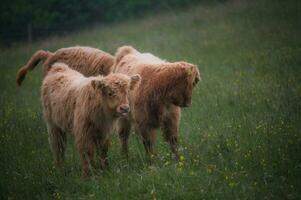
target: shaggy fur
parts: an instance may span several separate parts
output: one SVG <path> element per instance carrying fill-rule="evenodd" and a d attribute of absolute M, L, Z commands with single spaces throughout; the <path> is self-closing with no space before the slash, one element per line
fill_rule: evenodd
<path fill-rule="evenodd" d="M 129 76 L 122 74 L 111 74 L 105 77 L 100 76 L 87 78 L 78 72 L 71 69 L 66 65 L 61 63 L 55 63 L 50 69 L 43 81 L 42 88 L 42 95 L 43 111 L 49 135 L 49 141 L 57 163 L 59 166 L 64 159 L 64 155 L 66 142 L 66 132 L 70 132 L 74 136 L 76 145 L 81 156 L 83 164 L 83 172 L 84 176 L 89 175 L 90 169 L 90 164 L 93 160 L 95 148 L 100 151 L 100 160 L 103 167 L 108 165 L 107 156 L 108 149 L 110 142 L 110 134 L 115 123 L 118 118 L 126 116 L 129 112 L 128 97 L 128 92 L 130 88 L 134 89 L 140 82 L 140 75 Z"/>
<path fill-rule="evenodd" d="M 51 65 L 56 62 L 61 62 L 65 63 L 70 67 L 80 72 L 86 76 L 107 75 L 112 71 L 112 66 L 114 62 L 114 57 L 111 55 L 98 49 L 93 48 L 89 47 L 70 47 L 68 48 L 64 48 L 60 49 L 53 53 L 47 51 L 41 50 L 37 51 L 31 58 L 25 66 L 24 66 L 18 71 L 16 81 L 18 86 L 20 86 L 26 75 L 28 71 L 33 69 L 40 61 L 44 61 L 44 76 L 45 76 Z"/>
<path fill-rule="evenodd" d="M 128 152 L 128 139 L 132 123 L 134 125 L 135 131 L 142 136 L 144 147 L 151 158 L 154 153 L 154 146 L 156 135 L 156 129 L 160 127 L 166 140 L 170 144 L 171 148 L 177 159 L 179 158 L 178 151 L 178 136 L 180 116 L 180 107 L 188 107 L 191 103 L 192 91 L 200 79 L 200 75 L 198 69 L 195 65 L 185 62 L 175 62 L 173 63 L 167 62 L 149 53 L 141 53 L 129 46 L 118 48 L 115 58 L 115 62 L 114 71 L 118 73 L 123 73 L 128 75 L 139 74 L 141 77 L 141 84 L 134 90 L 130 93 L 131 119 L 121 119 L 119 123 L 119 134 L 123 145 L 122 150 L 127 156 Z"/>

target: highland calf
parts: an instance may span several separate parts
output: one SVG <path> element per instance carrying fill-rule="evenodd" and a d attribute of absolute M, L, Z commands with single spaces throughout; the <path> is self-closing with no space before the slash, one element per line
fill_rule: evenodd
<path fill-rule="evenodd" d="M 43 61 L 44 71 L 44 77 L 53 63 L 58 62 L 62 62 L 67 64 L 71 68 L 80 72 L 84 75 L 87 76 L 108 75 L 112 71 L 112 67 L 114 62 L 114 57 L 108 53 L 102 51 L 98 49 L 89 47 L 83 47 L 77 46 L 75 47 L 71 47 L 58 49 L 56 52 L 52 53 L 44 50 L 40 50 L 34 53 L 34 54 L 25 66 L 24 66 L 18 71 L 16 81 L 18 86 L 20 86 L 26 75 L 28 71 L 33 69 L 41 61 Z"/>
<path fill-rule="evenodd" d="M 187 107 L 191 105 L 192 91 L 200 79 L 200 75 L 197 66 L 186 62 L 175 62 L 173 63 L 167 62 L 149 53 L 141 53 L 132 47 L 126 46 L 118 49 L 115 58 L 114 72 L 128 75 L 139 74 L 142 79 L 141 84 L 134 90 L 130 92 L 130 97 L 131 116 L 128 118 L 119 119 L 119 133 L 122 144 L 122 150 L 127 156 L 128 152 L 128 139 L 132 123 L 134 126 L 136 133 L 142 137 L 144 146 L 151 159 L 154 152 L 154 145 L 156 137 L 156 129 L 160 127 L 166 140 L 170 144 L 172 152 L 174 153 L 177 160 L 179 159 L 178 148 L 178 137 L 181 107 Z"/>
<path fill-rule="evenodd" d="M 52 65 L 43 81 L 41 92 L 42 92 L 42 100 L 44 117 L 46 122 L 49 135 L 49 141 L 57 164 L 60 165 L 64 159 L 64 155 L 66 142 L 66 132 L 70 132 L 74 136 L 76 145 L 81 156 L 83 164 L 83 175 L 86 176 L 90 173 L 90 163 L 93 161 L 95 148 L 100 151 L 100 159 L 102 167 L 108 166 L 107 154 L 110 142 L 110 134 L 117 119 L 121 117 L 125 117 L 129 112 L 128 92 L 136 87 L 140 82 L 140 75 L 129 76 L 122 74 L 111 74 L 105 77 L 100 76 L 94 77 L 85 77 L 80 73 L 69 68 L 66 64 L 60 63 L 56 63 Z"/>

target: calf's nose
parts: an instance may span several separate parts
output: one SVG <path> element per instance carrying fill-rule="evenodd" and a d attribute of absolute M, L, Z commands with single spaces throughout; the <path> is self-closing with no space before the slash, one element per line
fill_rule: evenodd
<path fill-rule="evenodd" d="M 130 109 L 129 105 L 125 104 L 120 106 L 120 111 L 123 113 L 128 113 Z"/>

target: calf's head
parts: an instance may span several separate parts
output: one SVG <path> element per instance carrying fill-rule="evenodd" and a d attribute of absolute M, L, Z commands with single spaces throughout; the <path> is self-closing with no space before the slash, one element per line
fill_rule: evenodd
<path fill-rule="evenodd" d="M 177 106 L 183 107 L 187 107 L 191 105 L 192 99 L 192 91 L 193 89 L 201 79 L 197 66 L 184 62 L 178 62 L 180 63 L 176 63 L 178 68 L 177 72 L 178 73 L 174 74 L 174 78 L 171 78 L 172 85 L 173 85 L 170 91 L 170 95 L 172 103 Z M 171 76 L 173 76 L 172 73 Z"/>
<path fill-rule="evenodd" d="M 130 110 L 128 97 L 130 89 L 131 90 L 132 90 L 137 87 L 140 83 L 140 79 L 141 79 L 139 75 L 135 75 L 130 77 L 126 75 L 122 74 L 114 73 L 105 77 L 100 80 L 93 80 L 91 83 L 93 88 L 101 93 L 103 106 L 107 109 L 106 110 L 112 114 L 117 117 L 123 116 L 127 116 L 129 114 Z"/>

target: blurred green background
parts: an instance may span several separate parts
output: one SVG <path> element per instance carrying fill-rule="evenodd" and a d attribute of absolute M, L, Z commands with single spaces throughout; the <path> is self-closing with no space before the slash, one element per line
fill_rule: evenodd
<path fill-rule="evenodd" d="M 162 7 L 156 10 L 146 9 L 137 15 L 125 6 L 140 4 L 140 1 L 120 1 L 120 7 L 109 0 L 106 5 L 113 4 L 101 15 L 110 15 L 107 22 L 73 30 L 65 34 L 58 33 L 49 35 L 35 41 L 34 26 L 32 42 L 14 40 L 8 47 L 4 46 L 0 49 L 0 199 L 232 199 L 301 199 L 301 67 L 301 1 L 297 0 L 234 0 L 230 1 L 214 1 L 190 2 L 185 5 L 174 3 L 175 6 Z M 76 45 L 92 46 L 114 54 L 117 48 L 123 45 L 131 45 L 143 52 L 150 52 L 170 62 L 184 60 L 198 65 L 203 80 L 198 84 L 193 93 L 193 105 L 189 108 L 183 109 L 180 128 L 181 162 L 177 163 L 172 159 L 168 145 L 164 142 L 159 131 L 156 147 L 158 155 L 152 167 L 148 165 L 141 140 L 132 134 L 130 140 L 130 157 L 128 162 L 120 154 L 120 144 L 116 135 L 113 136 L 113 142 L 109 152 L 110 170 L 102 172 L 96 167 L 90 180 L 81 179 L 81 167 L 78 154 L 74 146 L 72 137 L 68 138 L 66 161 L 63 170 L 59 170 L 54 167 L 52 155 L 48 143 L 46 127 L 43 119 L 40 98 L 40 89 L 42 78 L 41 64 L 33 71 L 29 73 L 21 88 L 16 87 L 15 76 L 18 69 L 26 63 L 33 53 L 39 49 L 54 51 L 60 48 Z M 60 10 L 58 18 L 76 12 L 82 23 L 74 22 L 76 26 L 93 23 L 75 10 L 85 8 L 73 2 L 68 6 L 76 6 L 67 12 Z M 44 2 L 26 4 L 21 1 L 17 5 L 37 6 L 35 11 L 47 15 L 50 1 L 45 2 L 45 7 L 40 6 Z M 123 9 L 128 10 L 127 14 L 113 15 Z M 65 9 L 64 1 L 55 1 Z M 48 21 L 40 24 L 48 27 Z M 132 14 L 137 17 L 123 18 Z M 6 27 L 1 22 L 2 30 Z M 1 7 L 6 2 L 1 1 Z"/>
<path fill-rule="evenodd" d="M 200 2 L 202 0 L 130 0 L 126 1 L 120 0 L 90 0 L 86 1 L 72 0 L 47 0 L 43 1 L 37 0 L 2 0 L 0 8 L 0 22 L 1 26 L 0 37 L 0 44 L 7 46 L 21 40 L 27 40 L 30 42 L 35 39 L 44 37 L 55 34 L 65 34 L 71 31 L 78 30 L 82 28 L 86 28 L 96 23 L 105 23 L 114 22 L 136 17 L 141 16 L 147 11 L 166 10 L 177 8 L 182 8 L 192 3 Z"/>

